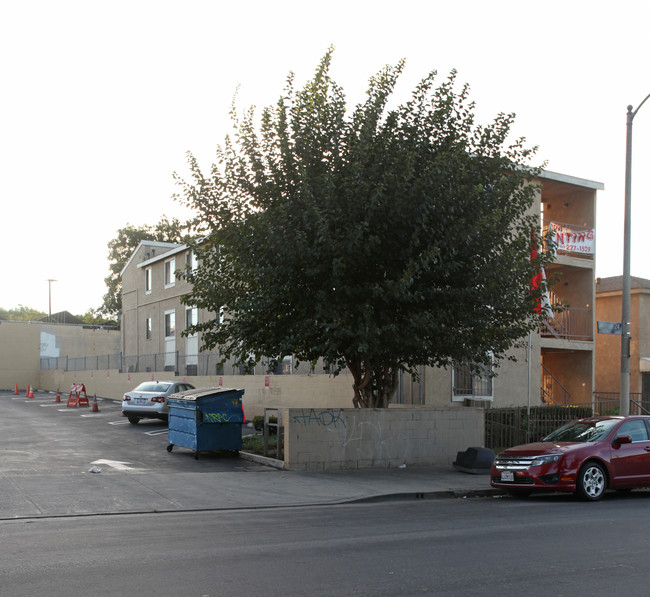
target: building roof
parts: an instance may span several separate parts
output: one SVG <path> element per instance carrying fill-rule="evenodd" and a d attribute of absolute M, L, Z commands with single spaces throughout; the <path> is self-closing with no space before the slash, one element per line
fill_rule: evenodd
<path fill-rule="evenodd" d="M 63 311 L 52 314 L 45 317 L 39 321 L 49 323 L 68 324 L 82 324 L 85 322 L 80 318 L 73 315 L 67 311 Z"/>
<path fill-rule="evenodd" d="M 588 180 L 547 170 L 542 170 L 539 175 L 540 178 L 564 183 L 596 190 L 604 190 L 604 184 L 600 182 Z"/>
<path fill-rule="evenodd" d="M 171 250 L 185 246 L 178 243 L 165 242 L 148 240 L 142 240 L 138 245 L 131 255 L 129 259 L 125 265 L 120 272 L 120 276 L 122 276 L 124 272 L 131 263 L 138 251 L 142 246 L 164 249 L 162 255 L 169 253 Z"/>
<path fill-rule="evenodd" d="M 151 264 L 161 260 L 170 258 L 172 256 L 187 250 L 188 246 L 183 244 L 175 244 L 172 248 L 158 255 L 146 259 L 137 265 L 138 268 L 145 267 L 151 265 Z"/>
<path fill-rule="evenodd" d="M 596 278 L 596 294 L 608 292 L 618 292 L 622 291 L 623 276 L 612 276 L 614 277 L 600 278 Z M 631 276 L 630 279 L 630 288 L 640 290 L 650 290 L 650 280 Z"/>

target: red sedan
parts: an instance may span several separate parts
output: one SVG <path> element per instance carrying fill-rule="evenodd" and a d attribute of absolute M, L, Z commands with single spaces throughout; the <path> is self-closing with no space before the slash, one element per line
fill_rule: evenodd
<path fill-rule="evenodd" d="M 506 489 L 514 495 L 527 495 L 534 491 L 551 491 L 572 492 L 587 500 L 599 500 L 607 489 L 626 490 L 638 487 L 650 486 L 650 416 L 610 417 L 603 416 L 582 419 L 565 425 L 538 442 L 514 447 L 506 450 L 496 457 L 491 468 L 491 483 L 493 487 Z"/>

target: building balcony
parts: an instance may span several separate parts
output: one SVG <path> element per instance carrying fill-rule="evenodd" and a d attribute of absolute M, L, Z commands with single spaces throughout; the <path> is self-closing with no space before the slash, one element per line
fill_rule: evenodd
<path fill-rule="evenodd" d="M 594 337 L 593 312 L 593 308 L 572 308 L 574 307 L 562 308 L 565 302 L 557 296 L 551 289 L 548 296 L 546 308 L 548 315 L 542 326 L 540 333 L 543 338 L 553 338 L 565 340 L 584 341 L 593 341 Z"/>

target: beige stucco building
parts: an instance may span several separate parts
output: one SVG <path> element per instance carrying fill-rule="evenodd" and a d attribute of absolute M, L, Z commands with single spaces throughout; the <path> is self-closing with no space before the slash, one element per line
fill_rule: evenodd
<path fill-rule="evenodd" d="M 557 245 L 557 259 L 545 274 L 552 283 L 552 290 L 549 297 L 550 305 L 564 304 L 567 308 L 561 312 L 553 311 L 541 332 L 540 343 L 540 383 L 542 399 L 546 402 L 554 404 L 583 404 L 591 402 L 595 388 L 595 348 L 596 330 L 595 307 L 595 273 L 596 257 L 595 253 L 596 191 L 604 188 L 602 184 L 549 173 L 542 181 L 541 206 L 541 217 L 544 230 L 554 228 Z"/>
<path fill-rule="evenodd" d="M 650 402 L 650 280 L 631 276 L 630 311 L 630 395 L 632 400 L 637 401 L 641 399 L 646 408 Z M 620 389 L 621 351 L 621 334 L 602 333 L 597 335 L 596 362 L 596 389 L 598 393 L 619 395 Z M 621 322 L 622 276 L 596 279 L 596 313 L 597 321 L 606 322 Z"/>
<path fill-rule="evenodd" d="M 181 298 L 189 289 L 187 283 L 176 275 L 177 270 L 194 266 L 194 258 L 187 246 L 178 244 L 142 241 L 122 271 L 123 305 L 120 331 L 87 329 L 83 326 L 64 326 L 0 322 L 0 386 L 11 388 L 28 384 L 53 391 L 68 388 L 70 383 L 85 382 L 89 393 L 117 399 L 139 382 L 153 378 L 183 378 L 197 386 L 231 385 L 246 389 L 244 400 L 249 416 L 262 413 L 265 407 L 350 407 L 352 398 L 352 377 L 346 373 L 333 378 L 323 366 L 296 365 L 289 356 L 279 363 L 259 362 L 252 374 L 246 375 L 231 362 L 222 363 L 218 354 L 202 351 L 201 336 L 185 336 L 181 333 L 192 323 L 211 320 L 216 314 L 181 304 Z M 396 404 L 450 408 L 483 405 L 505 406 L 591 404 L 595 391 L 618 391 L 616 368 L 619 337 L 598 338 L 599 361 L 596 369 L 596 335 L 595 246 L 596 196 L 603 184 L 545 171 L 539 180 L 540 189 L 533 208 L 539 215 L 540 230 L 554 229 L 557 241 L 557 258 L 545 274 L 552 282 L 552 291 L 548 297 L 549 313 L 547 324 L 511 352 L 516 360 L 503 362 L 495 377 L 471 375 L 463 366 L 447 369 L 421 368 L 419 377 L 401 376 Z M 650 318 L 638 320 L 650 293 L 645 287 L 633 289 L 632 316 L 633 342 L 631 392 L 641 392 L 650 347 L 643 344 Z M 599 291 L 598 319 L 615 321 L 620 318 L 620 290 Z M 554 307 L 561 303 L 569 306 L 561 312 Z"/>
<path fill-rule="evenodd" d="M 549 301 L 551 309 L 561 303 L 570 305 L 566 310 L 549 312 L 548 324 L 512 352 L 517 362 L 504 361 L 494 378 L 472 376 L 462 367 L 445 370 L 423 368 L 418 379 L 402 376 L 396 402 L 403 404 L 455 407 L 488 403 L 496 406 L 591 403 L 595 385 L 594 371 L 595 361 L 595 231 L 597 191 L 604 187 L 600 183 L 545 171 L 538 181 L 540 189 L 533 208 L 540 217 L 540 230 L 554 229 L 558 242 L 557 259 L 545 274 L 553 283 Z M 223 376 L 241 373 L 231 363 L 221 364 L 218 355 L 202 353 L 200 336 L 185 337 L 180 333 L 192 323 L 207 321 L 216 315 L 181 303 L 181 296 L 189 290 L 187 283 L 175 275 L 176 270 L 195 264 L 189 247 L 178 244 L 142 241 L 122 271 L 123 302 L 121 347 L 127 373 L 164 371 L 170 376 L 205 379 L 215 382 Z M 311 383 L 325 407 L 332 400 L 340 400 L 341 387 L 351 388 L 351 379 L 331 378 L 320 368 L 313 371 L 305 365 L 297 370 L 290 357 L 270 371 L 268 363 L 259 363 L 254 372 L 260 386 L 268 390 L 279 374 L 305 375 L 307 384 Z M 294 405 L 300 397 L 290 397 L 288 388 L 282 400 Z M 269 392 L 260 396 L 261 403 L 271 396 Z"/>

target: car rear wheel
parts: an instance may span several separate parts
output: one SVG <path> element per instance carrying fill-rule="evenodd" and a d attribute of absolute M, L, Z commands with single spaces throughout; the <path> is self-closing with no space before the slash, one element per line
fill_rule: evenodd
<path fill-rule="evenodd" d="M 140 419 L 141 418 L 131 415 L 129 415 L 128 418 L 129 422 L 134 425 L 138 424 Z"/>
<path fill-rule="evenodd" d="M 607 481 L 605 472 L 602 466 L 595 462 L 587 462 L 581 469 L 578 475 L 577 484 L 577 493 L 583 499 L 590 501 L 596 501 L 600 499 L 605 492 L 607 485 Z"/>

